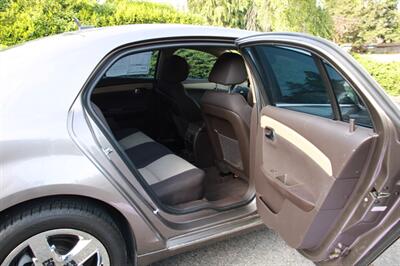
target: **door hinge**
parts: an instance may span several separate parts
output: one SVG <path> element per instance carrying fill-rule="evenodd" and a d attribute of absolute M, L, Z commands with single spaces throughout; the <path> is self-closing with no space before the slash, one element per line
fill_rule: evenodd
<path fill-rule="evenodd" d="M 109 147 L 105 148 L 103 148 L 103 153 L 108 157 L 106 158 L 111 159 L 110 156 L 110 155 L 113 151 L 113 149 Z"/>
<path fill-rule="evenodd" d="M 329 259 L 330 260 L 332 260 L 337 258 L 346 256 L 349 252 L 350 251 L 349 247 L 346 246 L 341 243 L 339 243 L 338 242 L 337 247 L 336 246 L 331 254 L 330 252 Z"/>
<path fill-rule="evenodd" d="M 374 205 L 371 209 L 371 212 L 382 212 L 386 210 L 388 206 L 384 205 L 378 205 L 382 203 L 382 199 L 385 199 L 391 196 L 392 195 L 388 192 L 383 192 L 377 191 L 374 187 L 369 193 L 372 198 Z M 365 197 L 363 201 L 368 202 L 368 197 Z M 379 206 L 376 206 L 377 205 Z"/>
<path fill-rule="evenodd" d="M 374 189 L 374 190 L 371 191 L 370 194 L 375 201 L 378 200 L 390 197 L 391 194 L 388 192 L 380 192 Z"/>

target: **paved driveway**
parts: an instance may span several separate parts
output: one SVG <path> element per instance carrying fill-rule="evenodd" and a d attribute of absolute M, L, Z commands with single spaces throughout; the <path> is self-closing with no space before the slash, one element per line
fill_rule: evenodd
<path fill-rule="evenodd" d="M 272 230 L 263 229 L 227 240 L 213 244 L 197 250 L 181 254 L 153 264 L 157 266 L 164 265 L 188 265 L 192 266 L 203 265 L 248 265 L 255 266 L 259 265 L 284 266 L 292 265 L 299 266 L 310 266 L 314 265 L 295 250 L 286 245 L 284 241 Z M 389 266 L 400 265 L 400 239 L 395 244 L 385 251 L 381 257 L 370 266 Z"/>
<path fill-rule="evenodd" d="M 296 265 L 300 266 L 305 265 L 314 265 L 308 261 L 300 254 L 295 250 L 287 246 L 283 240 L 272 230 L 265 229 L 253 232 L 227 240 L 213 244 L 203 248 L 190 252 L 180 254 L 153 265 L 188 265 L 192 266 L 201 265 Z"/>

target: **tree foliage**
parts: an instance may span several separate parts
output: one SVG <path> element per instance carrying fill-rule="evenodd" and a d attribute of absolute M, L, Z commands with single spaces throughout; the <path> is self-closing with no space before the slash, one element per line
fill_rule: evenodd
<path fill-rule="evenodd" d="M 290 31 L 305 32 L 324 37 L 330 37 L 331 34 L 332 24 L 328 13 L 316 4 L 315 0 L 216 0 L 189 0 L 189 7 L 192 12 L 203 15 L 211 25 L 216 25 L 225 26 L 245 29 L 267 31 Z"/>
<path fill-rule="evenodd" d="M 385 42 L 400 41 L 400 14 L 397 8 L 397 0 L 326 0 L 327 9 L 332 17 L 334 24 L 335 33 L 333 37 L 334 41 L 341 43 L 352 43 L 358 45 L 366 43 L 372 43 Z"/>
<path fill-rule="evenodd" d="M 141 23 L 172 23 L 195 24 L 202 24 L 206 21 L 199 16 L 177 11 L 172 6 L 153 3 L 122 0 L 110 0 L 103 4 L 99 4 L 94 0 L 0 0 L 0 45 L 4 46 L 8 46 L 16 44 L 41 37 L 78 29 L 73 20 L 74 17 L 78 18 L 83 25 L 102 26 Z"/>
<path fill-rule="evenodd" d="M 192 12 L 204 16 L 209 24 L 212 25 L 229 27 L 240 28 L 246 28 L 246 20 L 245 18 L 249 8 L 252 1 L 250 0 L 188 0 L 189 7 Z"/>
<path fill-rule="evenodd" d="M 176 51 L 175 54 L 184 58 L 187 62 L 190 67 L 189 72 L 189 78 L 194 79 L 207 79 L 215 62 L 217 58 L 213 55 L 209 53 L 201 51 L 190 49 L 183 48 Z"/>
<path fill-rule="evenodd" d="M 375 1 L 369 0 L 363 7 L 361 16 L 360 27 L 362 41 L 367 43 L 376 42 L 391 42 L 395 40 L 400 40 L 399 29 L 399 23 L 397 11 L 397 0 L 389 0 Z"/>
<path fill-rule="evenodd" d="M 267 2 L 268 18 L 269 18 L 271 30 L 276 31 L 285 31 L 304 32 L 323 37 L 328 38 L 332 35 L 332 23 L 329 15 L 326 11 L 316 4 L 316 0 L 271 0 Z"/>

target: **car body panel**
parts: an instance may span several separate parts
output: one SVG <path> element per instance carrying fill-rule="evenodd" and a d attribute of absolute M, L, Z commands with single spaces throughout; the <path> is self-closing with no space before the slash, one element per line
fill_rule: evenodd
<path fill-rule="evenodd" d="M 169 38 L 198 37 L 209 37 L 233 39 L 251 34 L 245 31 L 206 27 L 169 25 L 133 25 L 89 30 L 66 33 L 29 42 L 0 52 L 0 78 L 1 82 L 0 99 L 1 112 L 0 117 L 1 130 L 0 135 L 0 167 L 1 172 L 0 179 L 1 194 L 0 211 L 24 202 L 52 195 L 82 195 L 102 201 L 112 206 L 124 214 L 131 226 L 137 242 L 137 254 L 147 254 L 166 247 L 165 240 L 154 226 L 145 219 L 143 214 L 131 200 L 124 197 L 108 177 L 105 168 L 114 178 L 120 174 L 113 166 L 104 167 L 109 162 L 95 142 L 82 109 L 81 101 L 77 98 L 88 78 L 102 59 L 110 52 L 118 47 L 131 43 Z M 74 131 L 80 133 L 81 143 L 85 140 L 84 150 L 74 139 Z M 154 219 L 159 227 L 172 231 L 158 219 Z M 153 209 L 148 207 L 146 215 L 154 217 Z M 79 110 L 70 107 L 76 99 Z M 183 230 L 174 229 L 170 235 L 176 235 Z M 146 197 L 145 192 L 141 191 L 142 196 Z"/>

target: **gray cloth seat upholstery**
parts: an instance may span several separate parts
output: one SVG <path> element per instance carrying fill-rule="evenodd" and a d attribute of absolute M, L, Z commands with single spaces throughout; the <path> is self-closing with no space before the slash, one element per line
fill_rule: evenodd
<path fill-rule="evenodd" d="M 196 167 L 182 158 L 172 153 L 168 148 L 154 140 L 142 132 L 136 129 L 130 129 L 118 133 L 117 140 L 140 173 L 153 190 L 160 200 L 164 203 L 170 205 L 174 205 L 203 198 L 203 183 L 205 175 L 204 171 Z M 107 128 L 108 124 L 101 111 L 94 103 L 92 105 L 95 111 Z"/>
<path fill-rule="evenodd" d="M 166 105 L 171 115 L 179 135 L 184 138 L 188 127 L 190 123 L 195 123 L 202 120 L 201 112 L 199 106 L 188 94 L 182 84 L 182 81 L 187 79 L 189 72 L 189 66 L 185 59 L 176 55 L 172 55 L 164 60 L 160 68 L 159 77 L 158 75 L 157 91 L 165 105 Z"/>
<path fill-rule="evenodd" d="M 214 151 L 218 166 L 222 172 L 226 172 L 226 168 L 237 175 L 245 178 L 249 178 L 249 168 L 250 124 L 252 108 L 242 95 L 237 93 L 214 91 L 208 91 L 203 96 L 201 100 L 201 110 L 203 114 L 207 129 Z M 239 54 L 233 53 L 224 53 L 218 58 L 211 71 L 209 77 L 210 82 L 231 86 L 245 82 L 247 79 L 247 73 L 243 59 Z"/>

